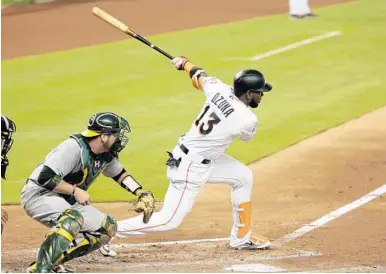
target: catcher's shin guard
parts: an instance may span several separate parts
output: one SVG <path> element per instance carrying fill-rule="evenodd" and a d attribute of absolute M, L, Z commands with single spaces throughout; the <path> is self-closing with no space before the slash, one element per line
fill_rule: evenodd
<path fill-rule="evenodd" d="M 246 202 L 238 205 L 234 210 L 234 226 L 232 230 L 231 240 L 230 242 L 230 246 L 235 248 L 264 249 L 269 247 L 270 243 L 269 239 L 262 235 L 257 234 L 252 232 L 251 227 L 250 221 L 251 211 L 251 202 Z"/>
<path fill-rule="evenodd" d="M 102 224 L 102 227 L 95 232 L 91 232 L 83 233 L 84 239 L 80 242 L 75 244 L 75 246 L 65 251 L 60 257 L 58 261 L 59 264 L 63 264 L 75 258 L 83 256 L 92 252 L 98 249 L 109 242 L 110 240 L 115 234 L 117 230 L 117 223 L 112 217 L 107 215 Z"/>
<path fill-rule="evenodd" d="M 53 266 L 57 264 L 57 262 L 63 253 L 74 239 L 81 229 L 83 225 L 84 220 L 82 215 L 76 210 L 66 209 L 59 218 L 56 226 L 58 231 L 49 233 L 41 246 L 38 254 L 38 258 L 36 264 L 36 272 L 42 273 L 43 272 L 51 272 Z"/>

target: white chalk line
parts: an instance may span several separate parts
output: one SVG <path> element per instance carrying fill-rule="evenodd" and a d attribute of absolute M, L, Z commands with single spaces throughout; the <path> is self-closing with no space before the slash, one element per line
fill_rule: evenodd
<path fill-rule="evenodd" d="M 339 273 L 356 272 L 354 273 L 372 272 L 370 271 L 380 273 L 386 272 L 386 265 L 382 265 L 364 266 L 363 265 L 361 266 L 350 267 L 340 268 L 328 269 L 318 270 L 299 272 L 300 273 L 315 273 L 322 272 Z"/>
<path fill-rule="evenodd" d="M 285 236 L 281 239 L 275 242 L 275 246 L 279 247 L 284 244 L 289 242 L 319 227 L 345 214 L 350 211 L 359 207 L 377 198 L 378 198 L 386 192 L 386 184 L 371 192 L 353 202 L 346 205 L 322 217 L 311 223 L 306 225 L 295 231 Z M 282 268 L 269 265 L 259 264 L 240 264 L 238 265 L 233 265 L 230 267 L 224 268 L 224 270 L 240 272 L 282 272 L 287 270 Z M 333 270 L 333 272 L 346 272 L 348 269 L 336 269 L 337 271 Z M 359 270 L 363 271 L 365 269 L 358 269 L 354 268 L 347 268 L 352 271 Z M 375 266 L 369 268 L 373 270 Z M 323 271 L 315 271 L 318 272 L 325 272 Z M 379 267 L 382 269 L 382 266 Z M 380 269 L 376 269 L 377 271 Z"/>
<path fill-rule="evenodd" d="M 337 268 L 313 270 L 309 270 L 300 272 L 296 272 L 297 273 L 345 273 L 349 272 L 353 273 L 374 272 L 378 273 L 382 272 L 382 273 L 386 271 L 386 266 L 382 265 L 378 265 L 366 266 L 361 265 L 359 266 L 341 268 Z M 295 272 L 279 267 L 274 266 L 265 264 L 247 264 L 241 265 L 233 265 L 229 267 L 224 268 L 223 270 L 231 271 L 236 272 L 251 272 L 258 273 L 265 272 L 263 273 L 286 272 L 290 272 L 295 273 Z"/>
<path fill-rule="evenodd" d="M 286 235 L 282 238 L 275 241 L 274 240 L 274 244 L 279 246 L 289 242 L 319 227 L 345 214 L 350 211 L 359 207 L 373 200 L 382 196 L 386 191 L 386 184 L 356 200 L 336 210 L 331 212 L 324 216 L 309 224 L 304 225 L 299 229 L 291 233 Z M 221 242 L 225 241 L 229 241 L 229 238 L 213 238 L 209 239 L 198 239 L 188 240 L 166 241 L 162 242 L 140 243 L 112 244 L 110 247 L 115 248 L 122 248 L 141 247 L 163 245 L 193 244 L 200 243 Z M 37 251 L 37 249 L 29 249 L 15 252 L 16 251 L 12 251 L 6 252 L 9 254 L 25 254 L 32 253 Z"/>
<path fill-rule="evenodd" d="M 283 244 L 295 239 L 335 219 L 350 211 L 359 207 L 383 195 L 386 191 L 386 184 L 354 201 L 324 216 L 309 224 L 305 225 L 299 229 L 285 236 L 281 239 L 275 241 L 276 244 L 280 243 Z M 186 244 L 202 243 L 217 242 L 228 241 L 230 238 L 214 238 L 210 239 L 204 239 L 184 240 L 176 241 L 156 242 L 150 243 L 118 244 L 114 244 L 110 247 L 116 248 L 120 248 L 141 247 L 157 245 L 163 245 Z"/>
<path fill-rule="evenodd" d="M 279 246 L 289 242 L 323 225 L 345 214 L 350 211 L 359 207 L 373 200 L 382 196 L 386 191 L 386 184 L 385 184 L 355 201 L 340 208 L 322 217 L 311 223 L 304 226 L 292 233 L 288 234 L 281 239 L 275 241 L 275 245 Z M 129 244 L 118 244 L 110 245 L 114 248 L 125 248 L 158 245 L 190 244 L 199 243 L 204 243 L 226 241 L 230 238 L 215 238 L 213 239 L 201 239 L 191 240 L 173 241 L 149 243 Z M 278 260 L 302 257 L 319 256 L 322 253 L 308 252 L 303 253 L 299 253 L 290 255 L 282 255 L 274 256 L 270 255 L 264 256 L 258 256 L 253 258 L 253 262 L 260 261 Z M 270 269 L 274 266 L 259 264 L 244 264 L 242 265 L 234 265 L 223 269 L 224 270 L 234 269 L 231 271 L 239 271 L 250 272 L 248 269 L 253 269 L 253 273 L 265 267 L 265 270 Z M 145 263 L 134 265 L 138 268 L 157 267 L 180 266 L 193 264 L 193 260 L 188 262 L 150 263 Z M 32 255 L 37 253 L 37 248 L 28 250 L 5 252 L 10 255 L 12 254 L 21 256 L 24 254 Z M 219 261 L 213 260 L 208 261 L 202 261 L 194 263 L 194 264 L 207 265 L 214 264 L 218 265 Z M 92 265 L 97 268 L 105 266 L 105 264 Z M 281 272 L 281 270 L 277 270 L 276 272 Z M 271 271 L 275 271 L 273 267 Z M 120 269 L 118 266 L 116 269 Z"/>
<path fill-rule="evenodd" d="M 330 31 L 332 32 L 327 32 L 321 35 L 320 35 L 303 40 L 272 50 L 249 58 L 237 57 L 233 57 L 223 58 L 226 60 L 235 60 L 252 61 L 256 61 L 264 59 L 284 52 L 298 48 L 302 46 L 306 45 L 329 38 L 341 35 L 342 33 L 339 31 Z"/>
<path fill-rule="evenodd" d="M 116 244 L 112 244 L 108 246 L 115 249 L 122 248 L 143 247 L 153 246 L 157 246 L 162 245 L 160 246 L 169 245 L 188 244 L 205 243 L 216 242 L 227 241 L 230 239 L 228 238 L 214 238 L 210 239 L 200 239 L 186 240 L 166 241 L 160 242 L 140 243 L 136 243 Z M 6 252 L 9 254 L 26 254 L 35 252 L 37 255 L 38 249 L 34 248 L 36 249 L 29 249 L 18 251 L 12 251 Z"/>
<path fill-rule="evenodd" d="M 272 273 L 283 272 L 288 271 L 285 269 L 280 267 L 264 264 L 255 263 L 253 264 L 246 264 L 232 265 L 229 267 L 224 268 L 224 270 L 228 271 L 237 272 L 244 272 L 263 273 Z"/>
<path fill-rule="evenodd" d="M 386 184 L 371 192 L 353 202 L 346 205 L 318 219 L 311 223 L 306 225 L 295 231 L 283 237 L 281 240 L 276 242 L 287 243 L 315 229 L 343 215 L 354 209 L 355 209 L 373 200 L 382 196 L 386 191 Z"/>
<path fill-rule="evenodd" d="M 222 238 L 202 239 L 185 240 L 169 241 L 160 242 L 142 243 L 135 243 L 129 244 L 131 243 L 125 244 L 114 244 L 110 245 L 111 247 L 116 248 L 121 248 L 140 247 L 152 246 L 163 245 L 168 245 L 183 244 L 187 244 L 204 243 L 215 242 L 228 241 L 229 237 L 227 238 Z"/>
<path fill-rule="evenodd" d="M 138 263 L 130 263 L 126 268 L 134 269 L 138 268 L 159 267 L 187 266 L 192 265 L 208 265 L 229 264 L 229 259 L 210 259 L 212 260 L 196 261 L 193 260 L 189 261 L 172 262 L 174 261 L 166 262 L 160 262 Z M 320 256 L 321 254 L 320 252 L 308 251 L 300 251 L 295 254 L 283 255 L 279 255 L 253 256 L 253 261 L 271 261 L 278 260 L 295 258 L 304 257 L 309 257 Z M 110 269 L 110 265 L 106 266 L 106 264 L 93 264 L 92 267 L 100 269 L 106 269 L 106 268 Z M 115 269 L 120 269 L 122 268 L 116 265 Z M 88 261 L 84 259 L 84 263 L 88 263 Z"/>

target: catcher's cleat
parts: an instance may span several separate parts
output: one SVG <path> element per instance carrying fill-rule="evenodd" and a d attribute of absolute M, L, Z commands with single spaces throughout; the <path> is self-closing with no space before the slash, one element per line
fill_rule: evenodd
<path fill-rule="evenodd" d="M 58 264 L 60 265 L 57 265 L 52 268 L 52 272 L 55 273 L 75 273 L 76 271 L 77 270 L 73 267 L 66 265 L 62 264 Z M 26 272 L 29 273 L 36 273 L 36 270 L 37 266 L 36 262 L 32 262 L 29 267 L 28 267 Z"/>
<path fill-rule="evenodd" d="M 106 246 L 102 246 L 99 250 L 102 255 L 106 257 L 116 257 L 117 255 L 116 251 L 112 250 L 108 245 L 104 245 Z"/>
<path fill-rule="evenodd" d="M 36 262 L 32 262 L 29 266 L 26 271 L 28 273 L 36 273 L 36 269 L 37 265 Z"/>
<path fill-rule="evenodd" d="M 76 268 L 68 265 L 63 264 L 59 264 L 59 265 L 53 267 L 53 272 L 56 273 L 74 273 L 76 272 Z"/>

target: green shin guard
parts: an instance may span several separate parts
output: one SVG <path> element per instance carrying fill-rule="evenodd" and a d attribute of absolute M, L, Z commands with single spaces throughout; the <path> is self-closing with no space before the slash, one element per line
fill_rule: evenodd
<path fill-rule="evenodd" d="M 67 209 L 62 214 L 57 223 L 58 231 L 49 233 L 42 245 L 39 251 L 36 268 L 36 272 L 42 273 L 51 272 L 52 268 L 57 262 L 61 257 L 63 253 L 74 239 L 81 229 L 84 221 L 82 216 L 79 212 L 75 210 Z"/>
<path fill-rule="evenodd" d="M 59 264 L 63 264 L 75 258 L 83 256 L 92 252 L 98 249 L 109 242 L 111 238 L 115 235 L 117 228 L 117 223 L 111 216 L 106 216 L 102 224 L 102 227 L 95 232 L 97 233 L 83 233 L 85 239 L 80 242 L 76 246 L 65 251 L 59 259 L 58 262 Z"/>
<path fill-rule="evenodd" d="M 99 238 L 93 237 L 85 236 L 85 239 L 83 240 L 74 247 L 71 248 L 65 251 L 60 257 L 58 261 L 58 264 L 63 264 L 75 258 L 77 258 L 83 256 L 92 252 L 102 246 L 100 242 L 99 243 Z"/>

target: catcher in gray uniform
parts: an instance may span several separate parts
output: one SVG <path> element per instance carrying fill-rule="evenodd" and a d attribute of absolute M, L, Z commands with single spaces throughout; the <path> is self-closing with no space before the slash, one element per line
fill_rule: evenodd
<path fill-rule="evenodd" d="M 144 213 L 144 222 L 148 222 L 154 210 L 154 197 L 150 191 L 143 191 L 141 186 L 123 167 L 118 158 L 118 153 L 127 145 L 130 128 L 127 120 L 113 113 L 105 112 L 95 114 L 89 119 L 88 128 L 80 134 L 75 134 L 60 144 L 47 155 L 44 161 L 37 166 L 28 179 L 21 193 L 21 200 L 23 208 L 28 215 L 39 222 L 51 228 L 40 248 L 36 262 L 32 263 L 28 269 L 29 272 L 51 272 L 63 267 L 64 263 L 74 258 L 85 255 L 105 245 L 115 235 L 117 228 L 117 223 L 112 217 L 101 212 L 90 205 L 91 200 L 87 190 L 100 174 L 113 179 L 128 191 L 139 197 L 135 205 L 135 211 Z"/>

